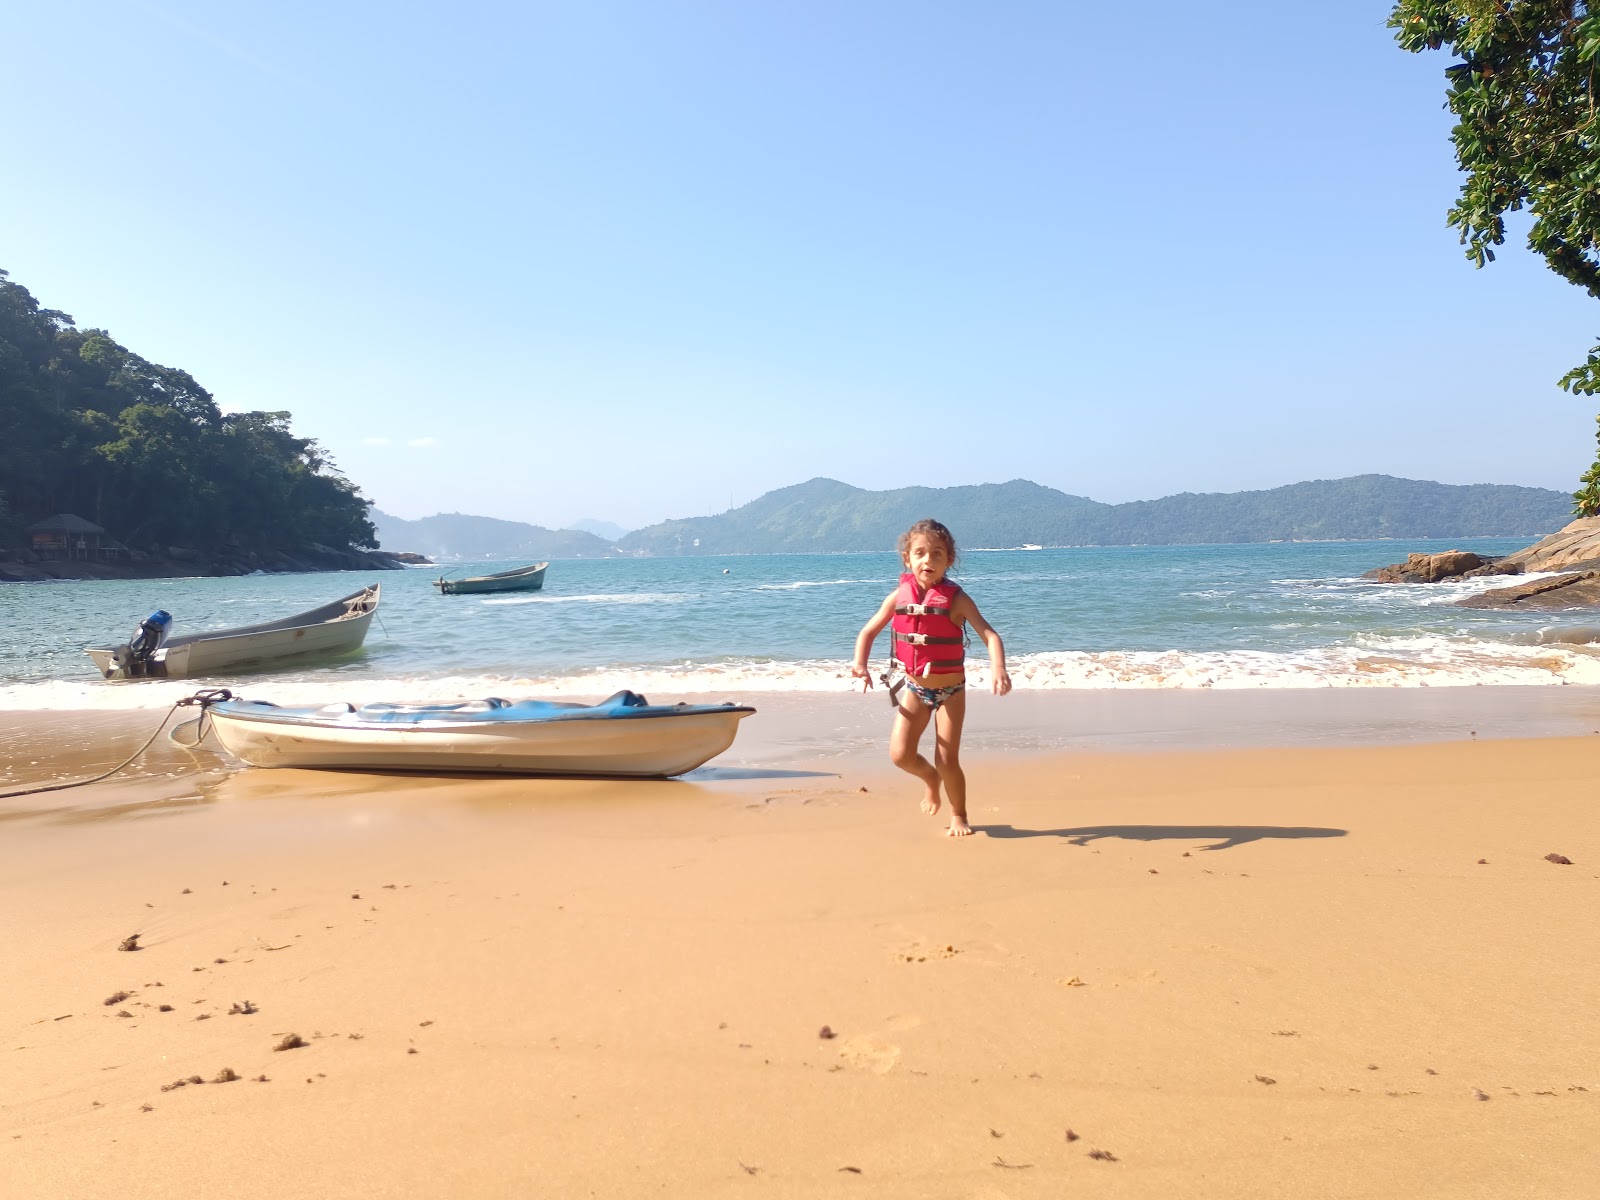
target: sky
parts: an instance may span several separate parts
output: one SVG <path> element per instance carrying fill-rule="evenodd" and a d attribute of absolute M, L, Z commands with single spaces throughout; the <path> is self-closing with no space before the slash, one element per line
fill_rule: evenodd
<path fill-rule="evenodd" d="M 180 0 L 83 0 L 1 8 L 0 266 L 38 298 L 155 362 L 188 370 L 227 410 L 285 410 L 380 510 L 409 519 L 456 511 L 562 528 L 589 517 L 628 527 L 722 511 L 819 475 L 871 489 L 1028 480 L 1105 502 L 1252 489 L 1373 472 L 1452 483 L 1513 483 L 1571 491 L 1595 455 L 1595 403 L 1555 388 L 1600 335 L 1600 305 L 1550 272 L 1514 231 L 1495 264 L 1475 271 L 1444 218 L 1460 184 L 1443 106 L 1445 57 L 1400 52 L 1384 25 L 1387 3 L 1153 0 L 1140 4 L 679 0 L 301 2 L 243 6 Z"/>

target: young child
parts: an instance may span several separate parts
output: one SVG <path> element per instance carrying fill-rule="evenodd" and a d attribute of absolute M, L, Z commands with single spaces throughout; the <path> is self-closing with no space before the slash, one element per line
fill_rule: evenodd
<path fill-rule="evenodd" d="M 965 778 L 958 756 L 965 711 L 964 625 L 969 625 L 986 644 L 991 661 L 994 695 L 1003 696 L 1011 690 L 1001 637 L 984 619 L 967 593 L 945 577 L 958 558 L 952 532 L 939 521 L 929 519 L 916 522 L 899 540 L 898 549 L 906 569 L 895 592 L 891 592 L 857 637 L 852 675 L 874 686 L 867 664 L 875 637 L 892 622 L 894 659 L 906 676 L 890 688 L 892 700 L 903 686 L 891 735 L 890 756 L 895 765 L 921 779 L 927 787 L 921 810 L 930 815 L 939 812 L 941 784 L 951 809 L 947 836 L 960 837 L 973 833 L 967 819 Z M 919 753 L 919 741 L 932 718 L 935 722 L 936 752 L 931 764 Z"/>

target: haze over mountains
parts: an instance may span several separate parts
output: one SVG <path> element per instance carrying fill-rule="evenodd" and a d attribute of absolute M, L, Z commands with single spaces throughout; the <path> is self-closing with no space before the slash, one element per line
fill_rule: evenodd
<path fill-rule="evenodd" d="M 1571 496 L 1554 490 L 1497 484 L 1451 485 L 1365 474 L 1344 479 L 1303 482 L 1269 490 L 1214 494 L 1185 493 L 1156 500 L 1108 505 L 1022 480 L 1000 484 L 870 491 L 822 477 L 771 492 L 723 514 L 662 522 L 609 540 L 584 530 L 553 530 L 530 524 L 453 513 L 408 522 L 374 509 L 371 513 L 383 549 L 462 559 L 560 558 L 870 551 L 892 549 L 899 534 L 915 520 L 932 515 L 948 524 L 964 547 L 1162 545 L 1397 538 L 1538 537 L 1570 522 Z"/>

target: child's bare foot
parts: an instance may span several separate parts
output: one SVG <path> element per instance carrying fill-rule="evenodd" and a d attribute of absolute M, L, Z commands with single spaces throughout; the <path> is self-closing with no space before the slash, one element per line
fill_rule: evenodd
<path fill-rule="evenodd" d="M 927 815 L 934 815 L 939 812 L 941 805 L 939 790 L 937 786 L 930 786 L 920 804 L 921 811 Z"/>
<path fill-rule="evenodd" d="M 950 824 L 946 832 L 948 837 L 964 837 L 972 835 L 974 831 L 968 823 L 964 814 L 959 815 L 953 813 L 950 820 Z"/>

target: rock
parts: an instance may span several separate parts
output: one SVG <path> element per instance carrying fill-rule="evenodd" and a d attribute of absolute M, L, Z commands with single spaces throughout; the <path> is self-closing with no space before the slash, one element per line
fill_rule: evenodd
<path fill-rule="evenodd" d="M 1455 550 L 1432 554 L 1410 553 L 1405 561 L 1368 572 L 1362 577 L 1386 583 L 1430 583 L 1459 576 L 1486 565 L 1486 559 L 1474 553 Z"/>
<path fill-rule="evenodd" d="M 1469 572 L 1473 576 L 1553 571 L 1567 571 L 1600 569 L 1600 517 L 1578 518 L 1559 531 L 1519 551 L 1501 558 L 1488 566 Z"/>
<path fill-rule="evenodd" d="M 1600 607 L 1600 570 L 1567 573 L 1512 586 L 1493 589 L 1456 602 L 1458 607 L 1497 609 L 1549 610 Z"/>

